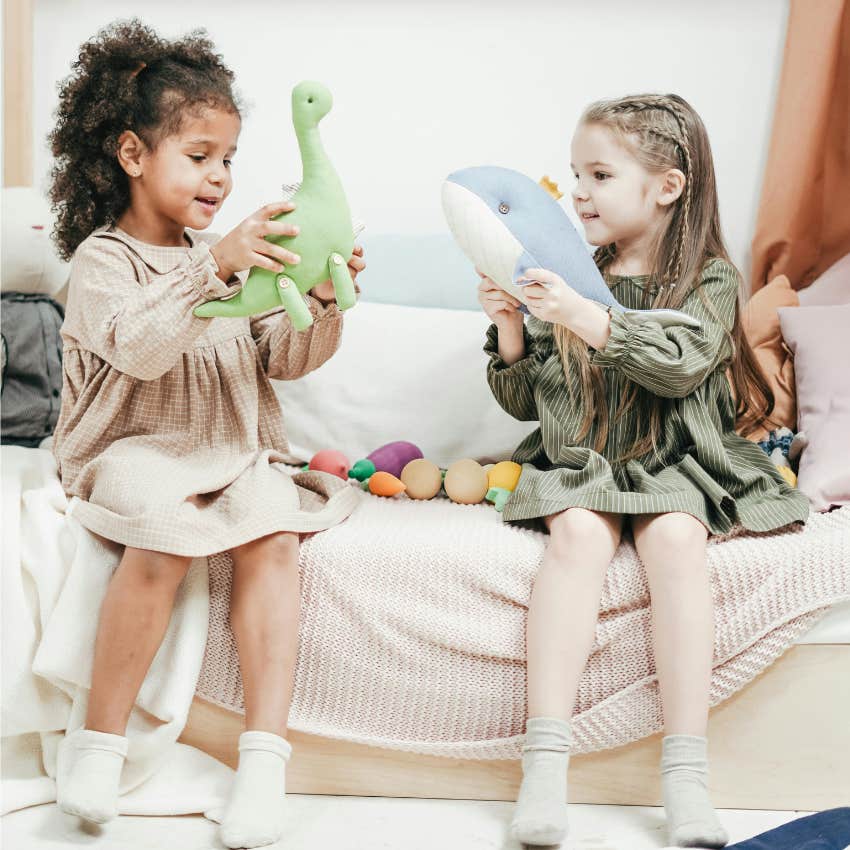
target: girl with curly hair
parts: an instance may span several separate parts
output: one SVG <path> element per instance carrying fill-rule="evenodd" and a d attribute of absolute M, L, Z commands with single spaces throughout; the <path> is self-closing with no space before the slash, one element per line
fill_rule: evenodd
<path fill-rule="evenodd" d="M 58 217 L 55 238 L 61 253 L 72 260 L 67 312 L 63 330 L 64 384 L 54 448 L 71 515 L 90 531 L 125 547 L 103 601 L 96 638 L 90 694 L 84 728 L 69 731 L 62 746 L 70 767 L 59 776 L 58 801 L 63 810 L 100 823 L 115 816 L 127 744 L 126 725 L 143 679 L 164 636 L 176 594 L 193 558 L 230 549 L 233 562 L 230 620 L 238 647 L 247 725 L 239 740 L 239 765 L 220 831 L 227 847 L 256 847 L 280 838 L 285 769 L 292 748 L 285 739 L 298 645 L 300 598 L 298 565 L 299 533 L 321 531 L 343 520 L 356 505 L 356 493 L 339 478 L 314 471 L 291 476 L 284 465 L 288 449 L 280 411 L 268 378 L 297 378 L 322 364 L 338 348 L 343 321 L 329 280 L 306 296 L 314 321 L 308 330 L 296 333 L 282 309 L 245 319 L 200 319 L 192 312 L 200 303 L 236 292 L 239 272 L 255 266 L 279 272 L 300 258 L 265 239 L 265 235 L 296 235 L 296 227 L 271 217 L 294 208 L 284 201 L 265 205 L 220 239 L 204 233 L 233 188 L 231 166 L 242 124 L 231 73 L 202 31 L 169 42 L 136 20 L 112 24 L 83 45 L 71 75 L 61 86 L 57 123 L 50 137 L 55 162 L 50 196 Z M 365 266 L 358 247 L 348 264 L 353 279 Z"/>
<path fill-rule="evenodd" d="M 531 845 L 557 844 L 566 835 L 566 772 L 573 741 L 571 722 L 583 671 L 594 643 L 600 598 L 609 563 L 628 529 L 645 569 L 651 598 L 653 645 L 645 673 L 658 679 L 664 728 L 660 773 L 671 845 L 721 848 L 728 840 L 708 797 L 706 737 L 714 635 L 713 600 L 706 563 L 706 538 L 741 527 L 762 532 L 805 521 L 809 512 L 806 496 L 788 485 L 762 450 L 735 431 L 736 420 L 749 430 L 772 413 L 772 395 L 743 336 L 739 314 L 740 275 L 728 257 L 721 234 L 713 163 L 707 133 L 696 111 L 680 96 L 646 94 L 593 103 L 584 112 L 572 139 L 573 203 L 607 284 L 627 309 L 674 308 L 697 318 L 701 327 L 667 326 L 603 308 L 579 295 L 558 275 L 540 268 L 527 271 L 528 326 L 515 299 L 483 277 L 478 298 L 493 322 L 487 340 L 489 383 L 498 401 L 512 416 L 541 423 L 514 452 L 524 471 L 502 514 L 507 521 L 545 525 L 551 535 L 531 597 L 527 627 L 528 703 L 522 782 L 512 826 L 515 837 Z"/>

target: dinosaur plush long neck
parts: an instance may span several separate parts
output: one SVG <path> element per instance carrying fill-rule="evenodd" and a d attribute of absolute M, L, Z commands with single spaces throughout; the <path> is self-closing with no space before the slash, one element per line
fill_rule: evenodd
<path fill-rule="evenodd" d="M 302 161 L 302 185 L 307 185 L 319 181 L 339 181 L 336 173 L 324 149 L 317 124 L 310 120 L 297 116 L 294 124 Z"/>

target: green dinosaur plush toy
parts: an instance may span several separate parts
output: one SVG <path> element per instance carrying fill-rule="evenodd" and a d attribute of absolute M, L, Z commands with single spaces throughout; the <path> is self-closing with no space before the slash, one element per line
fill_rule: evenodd
<path fill-rule="evenodd" d="M 348 203 L 340 180 L 323 147 L 317 124 L 332 108 L 332 95 L 326 87 L 316 82 L 306 81 L 297 85 L 292 91 L 292 117 L 301 155 L 303 174 L 301 185 L 292 198 L 296 208 L 291 212 L 278 215 L 299 226 L 299 236 L 266 236 L 268 240 L 284 246 L 301 256 L 301 261 L 280 274 L 257 266 L 252 268 L 242 289 L 234 297 L 207 302 L 194 310 L 198 317 L 232 317 L 253 315 L 283 305 L 295 329 L 302 330 L 310 326 L 314 320 L 302 295 L 330 277 L 333 283 L 337 304 L 342 311 L 355 305 L 355 289 L 347 265 L 353 251 L 354 233 Z"/>

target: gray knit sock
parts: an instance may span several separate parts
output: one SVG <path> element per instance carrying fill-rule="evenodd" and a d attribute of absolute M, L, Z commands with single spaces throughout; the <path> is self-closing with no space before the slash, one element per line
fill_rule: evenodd
<path fill-rule="evenodd" d="M 125 736 L 86 729 L 77 729 L 68 736 L 68 744 L 73 745 L 73 762 L 68 773 L 57 785 L 57 803 L 61 810 L 68 814 L 75 815 L 95 823 L 105 823 L 118 815 L 117 806 L 120 778 L 129 743 Z"/>
<path fill-rule="evenodd" d="M 513 836 L 522 843 L 533 845 L 552 845 L 560 843 L 567 835 L 567 771 L 572 737 L 570 723 L 557 718 L 538 717 L 527 719 L 525 742 L 522 751 L 523 776 L 511 828 Z"/>
<path fill-rule="evenodd" d="M 707 761 L 707 740 L 702 737 L 686 735 L 671 735 L 663 738 L 661 768 L 663 797 L 668 826 L 669 841 L 673 846 L 684 847 L 720 848 L 728 844 L 728 835 L 720 823 L 710 800 L 707 787 L 708 766 Z"/>
<path fill-rule="evenodd" d="M 283 830 L 283 815 L 285 792 L 285 767 L 292 750 L 291 745 L 283 738 L 273 733 L 253 730 L 241 733 L 238 744 L 239 761 L 231 795 L 222 819 L 220 832 L 224 845 L 229 848 L 255 848 L 278 842 Z"/>

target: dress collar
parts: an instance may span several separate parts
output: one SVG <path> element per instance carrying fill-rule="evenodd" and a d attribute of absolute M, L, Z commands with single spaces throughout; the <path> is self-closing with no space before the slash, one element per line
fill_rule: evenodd
<path fill-rule="evenodd" d="M 101 238 L 113 239 L 124 244 L 156 273 L 161 274 L 168 273 L 178 266 L 184 259 L 187 251 L 196 245 L 201 241 L 205 241 L 199 233 L 185 229 L 184 233 L 188 241 L 184 246 L 158 246 L 145 242 L 134 237 L 116 225 L 101 227 L 91 235 Z"/>

